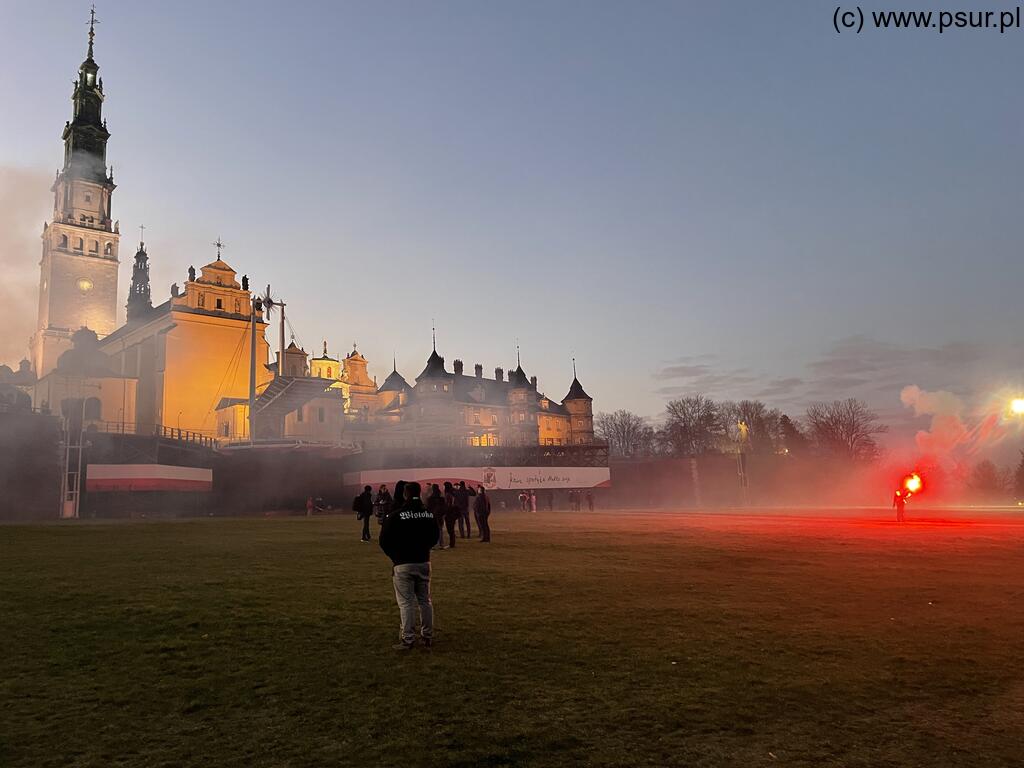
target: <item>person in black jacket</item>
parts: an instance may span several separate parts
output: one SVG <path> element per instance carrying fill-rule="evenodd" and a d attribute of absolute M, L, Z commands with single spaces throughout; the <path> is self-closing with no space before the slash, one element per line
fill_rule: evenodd
<path fill-rule="evenodd" d="M 444 496 L 445 508 L 444 519 L 449 538 L 448 548 L 455 548 L 455 523 L 459 516 L 459 510 L 456 504 L 454 487 L 451 482 L 447 481 L 444 484 Z"/>
<path fill-rule="evenodd" d="M 371 486 L 367 485 L 361 494 L 356 497 L 353 502 L 353 509 L 357 514 L 357 519 L 363 522 L 361 541 L 368 542 L 371 540 L 370 533 L 370 519 L 373 515 L 374 511 L 374 505 Z"/>
<path fill-rule="evenodd" d="M 460 481 L 458 485 L 454 490 L 455 504 L 458 509 L 458 524 L 460 537 L 466 538 L 470 538 L 472 534 L 469 511 L 470 504 L 469 497 L 477 494 L 472 488 L 466 488 L 465 481 Z"/>
<path fill-rule="evenodd" d="M 379 546 L 393 562 L 393 581 L 401 618 L 400 643 L 394 648 L 407 651 L 415 645 L 416 637 L 414 630 L 418 606 L 422 639 L 425 646 L 430 648 L 433 638 L 433 610 L 430 595 L 430 550 L 438 540 L 438 529 L 432 514 L 426 510 L 420 498 L 420 485 L 409 481 L 404 488 L 405 504 L 390 514 L 385 521 L 379 537 Z"/>
<path fill-rule="evenodd" d="M 436 546 L 442 550 L 448 548 L 444 542 L 445 516 L 446 505 L 438 484 L 432 484 L 430 495 L 427 500 L 426 505 L 427 510 L 431 513 L 438 528 L 438 542 Z"/>
<path fill-rule="evenodd" d="M 478 486 L 478 490 L 474 504 L 474 509 L 481 535 L 481 542 L 490 542 L 490 537 L 489 516 L 491 512 L 491 505 L 490 500 L 482 486 Z"/>

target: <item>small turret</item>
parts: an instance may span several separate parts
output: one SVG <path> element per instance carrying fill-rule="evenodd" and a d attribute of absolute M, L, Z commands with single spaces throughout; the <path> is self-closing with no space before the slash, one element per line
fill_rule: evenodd
<path fill-rule="evenodd" d="M 131 284 L 126 309 L 128 323 L 147 315 L 152 308 L 148 257 L 145 247 L 144 242 L 140 241 L 139 248 L 135 255 Z"/>

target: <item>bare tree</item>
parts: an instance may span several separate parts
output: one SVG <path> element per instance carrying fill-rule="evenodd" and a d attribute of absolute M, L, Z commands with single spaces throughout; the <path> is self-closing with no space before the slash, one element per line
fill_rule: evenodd
<path fill-rule="evenodd" d="M 703 395 L 693 395 L 668 402 L 666 406 L 666 421 L 661 434 L 662 440 L 672 453 L 683 456 L 701 454 L 715 448 L 724 434 L 720 410 L 714 401 Z"/>
<path fill-rule="evenodd" d="M 779 431 L 780 447 L 787 453 L 791 455 L 800 455 L 807 452 L 809 442 L 806 436 L 801 429 L 799 424 L 791 419 L 788 415 L 782 414 L 779 420 Z"/>
<path fill-rule="evenodd" d="M 723 424 L 731 448 L 739 443 L 745 452 L 762 453 L 770 453 L 776 451 L 776 446 L 781 444 L 780 425 L 781 412 L 776 409 L 770 409 L 765 403 L 755 400 L 744 400 L 737 402 L 725 402 L 719 406 Z"/>
<path fill-rule="evenodd" d="M 618 410 L 613 413 L 599 413 L 595 418 L 595 434 L 608 442 L 610 454 L 624 456 L 649 455 L 654 450 L 654 430 L 641 416 L 626 410 Z"/>
<path fill-rule="evenodd" d="M 969 489 L 978 500 L 989 502 L 1004 501 L 1008 491 L 1010 477 L 1008 473 L 999 469 L 992 461 L 987 459 L 981 461 L 972 468 L 967 484 Z"/>
<path fill-rule="evenodd" d="M 862 401 L 852 398 L 846 400 L 814 403 L 807 409 L 805 423 L 811 439 L 820 451 L 853 460 L 871 460 L 878 457 L 880 450 L 875 437 L 888 431 L 888 427 L 880 423 L 877 415 Z"/>

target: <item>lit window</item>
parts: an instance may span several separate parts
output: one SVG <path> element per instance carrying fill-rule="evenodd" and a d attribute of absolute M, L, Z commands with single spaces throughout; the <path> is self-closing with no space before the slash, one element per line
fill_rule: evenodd
<path fill-rule="evenodd" d="M 82 277 L 77 282 L 77 287 L 82 293 L 86 293 L 92 290 L 93 286 L 93 282 L 90 279 Z"/>
<path fill-rule="evenodd" d="M 331 367 L 327 367 L 327 378 L 332 378 L 332 369 Z"/>

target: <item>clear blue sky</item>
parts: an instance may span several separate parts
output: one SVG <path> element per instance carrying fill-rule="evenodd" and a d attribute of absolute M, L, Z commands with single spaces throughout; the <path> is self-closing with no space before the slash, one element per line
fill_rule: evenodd
<path fill-rule="evenodd" d="M 1019 382 L 1020 330 L 1023 30 L 1002 36 L 985 31 L 834 34 L 830 7 L 821 2 L 409 2 L 105 2 L 98 4 L 96 56 L 106 86 L 110 160 L 116 167 L 115 213 L 123 232 L 121 292 L 126 293 L 137 224 L 146 223 L 156 301 L 193 265 L 213 260 L 212 240 L 224 237 L 226 261 L 287 299 L 299 341 L 313 351 L 325 336 L 339 352 L 356 340 L 382 380 L 396 349 L 401 372 L 414 377 L 430 351 L 430 318 L 436 318 L 439 351 L 450 360 L 509 366 L 519 338 L 524 366 L 551 396 L 566 394 L 572 352 L 599 411 L 624 407 L 655 416 L 671 394 L 702 389 L 720 398 L 758 394 L 795 411 L 810 398 L 856 395 L 898 413 L 900 386 L 911 384 L 976 396 Z M 71 82 L 86 49 L 86 2 L 7 0 L 0 99 L 4 106 L 0 166 L 54 171 L 61 161 L 60 130 L 70 115 Z M 39 241 L 32 240 L 24 262 L 35 271 Z"/>

